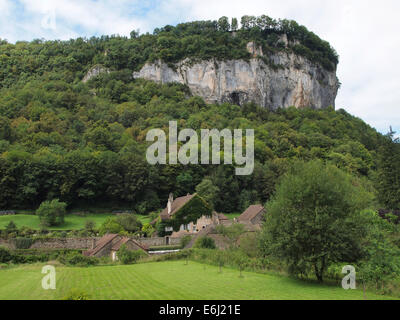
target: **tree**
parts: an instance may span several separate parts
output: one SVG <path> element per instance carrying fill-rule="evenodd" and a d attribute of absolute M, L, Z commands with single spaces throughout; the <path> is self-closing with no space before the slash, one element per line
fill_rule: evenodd
<path fill-rule="evenodd" d="M 383 219 L 375 212 L 365 212 L 363 219 L 360 223 L 364 226 L 364 230 L 365 238 L 362 245 L 364 253 L 357 270 L 357 278 L 360 279 L 363 285 L 365 294 L 366 285 L 373 285 L 377 289 L 384 289 L 385 284 L 394 280 L 400 271 L 400 249 L 392 240 L 398 232 L 398 226 L 396 226 L 390 222 Z"/>
<path fill-rule="evenodd" d="M 145 235 L 148 237 L 151 237 L 154 233 L 156 231 L 154 227 L 149 223 L 145 223 L 147 224 L 144 224 L 142 228 L 142 232 L 146 234 Z"/>
<path fill-rule="evenodd" d="M 85 230 L 88 232 L 93 232 L 95 228 L 96 224 L 95 222 L 91 220 L 87 220 L 86 222 L 85 220 Z"/>
<path fill-rule="evenodd" d="M 325 165 L 320 161 L 313 161 L 308 163 L 298 162 L 282 180 L 278 187 L 274 198 L 267 206 L 268 213 L 265 226 L 262 233 L 260 247 L 265 255 L 272 255 L 279 258 L 287 264 L 290 273 L 297 275 L 306 275 L 313 270 L 318 281 L 322 282 L 324 273 L 329 265 L 336 262 L 349 262 L 358 260 L 361 255 L 361 244 L 360 227 L 357 221 L 361 210 L 370 205 L 371 197 L 362 187 L 357 187 L 351 177 L 332 165 Z"/>
<path fill-rule="evenodd" d="M 55 199 L 51 201 L 47 201 L 43 202 L 37 210 L 36 213 L 39 217 L 42 226 L 46 227 L 59 226 L 64 223 L 64 218 L 66 211 L 67 204 L 58 200 L 60 199 Z"/>
<path fill-rule="evenodd" d="M 385 209 L 394 210 L 400 210 L 400 165 L 399 167 L 400 159 L 400 145 L 399 140 L 394 140 L 394 133 L 391 129 L 383 143 L 380 152 L 380 156 L 378 166 L 378 182 L 377 180 L 378 197 L 382 205 L 384 205 Z"/>
<path fill-rule="evenodd" d="M 142 223 L 138 220 L 136 216 L 128 213 L 129 214 L 124 214 L 120 215 L 116 218 L 116 222 L 121 225 L 124 230 L 128 232 L 133 233 L 141 230 L 142 228 Z"/>
<path fill-rule="evenodd" d="M 116 218 L 108 217 L 103 223 L 99 229 L 100 235 L 104 235 L 108 233 L 113 234 L 118 234 L 124 231 L 123 227 L 116 221 Z"/>
<path fill-rule="evenodd" d="M 213 209 L 215 204 L 215 200 L 217 197 L 219 192 L 219 188 L 213 184 L 212 180 L 208 178 L 204 178 L 200 184 L 196 186 L 196 191 Z"/>
<path fill-rule="evenodd" d="M 228 17 L 224 16 L 222 17 L 218 20 L 218 24 L 219 30 L 224 31 L 226 32 L 230 30 L 230 26 Z"/>
<path fill-rule="evenodd" d="M 233 31 L 237 31 L 238 27 L 238 22 L 237 18 L 232 18 L 231 26 L 231 30 Z"/>
<path fill-rule="evenodd" d="M 5 229 L 7 233 L 12 233 L 17 231 L 18 229 L 15 223 L 13 222 L 15 221 L 11 221 L 6 225 Z"/>

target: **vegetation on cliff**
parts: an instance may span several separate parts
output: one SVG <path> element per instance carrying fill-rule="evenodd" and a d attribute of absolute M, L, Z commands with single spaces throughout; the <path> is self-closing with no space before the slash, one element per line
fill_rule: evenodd
<path fill-rule="evenodd" d="M 266 202 L 273 194 L 277 181 L 295 159 L 308 160 L 319 159 L 331 163 L 355 176 L 373 193 L 377 174 L 379 148 L 386 139 L 363 122 L 342 110 L 298 110 L 294 108 L 272 112 L 250 104 L 241 107 L 229 104 L 207 105 L 200 97 L 191 97 L 188 88 L 177 84 L 163 85 L 132 78 L 132 72 L 149 60 L 161 58 L 173 62 L 188 56 L 195 58 L 247 58 L 246 42 L 252 40 L 273 48 L 272 37 L 285 33 L 290 41 L 304 46 L 336 65 L 337 56 L 328 44 L 294 22 L 284 20 L 276 21 L 264 17 L 242 17 L 242 28 L 238 29 L 236 21 L 230 22 L 226 17 L 216 21 L 187 23 L 155 30 L 153 34 L 139 35 L 134 31 L 129 39 L 117 36 L 65 41 L 37 41 L 12 44 L 2 41 L 0 47 L 0 179 L 1 186 L 0 208 L 38 208 L 43 201 L 57 198 L 71 206 L 113 204 L 133 206 L 137 213 L 145 213 L 162 208 L 171 190 L 177 196 L 195 192 L 196 187 L 205 181 L 216 193 L 212 205 L 220 212 L 237 212 L 254 202 Z M 256 133 L 255 146 L 256 164 L 254 174 L 248 177 L 236 177 L 231 166 L 150 166 L 145 159 L 147 144 L 145 140 L 147 131 L 152 128 L 167 129 L 170 120 L 178 120 L 179 128 L 213 128 L 220 129 L 253 128 Z M 99 64 L 111 69 L 109 73 L 104 73 L 86 83 L 81 82 L 89 68 Z M 288 50 L 278 43 L 273 50 Z"/>

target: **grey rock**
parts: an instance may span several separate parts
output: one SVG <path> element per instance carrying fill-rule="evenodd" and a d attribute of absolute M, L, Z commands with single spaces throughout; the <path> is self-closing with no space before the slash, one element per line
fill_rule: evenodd
<path fill-rule="evenodd" d="M 98 76 L 103 73 L 109 73 L 110 71 L 110 70 L 100 65 L 96 65 L 89 70 L 85 76 L 82 81 L 83 82 L 85 83 L 94 78 Z"/>
<path fill-rule="evenodd" d="M 133 78 L 141 78 L 162 83 L 179 83 L 187 85 L 190 89 L 193 95 L 202 97 L 208 103 L 219 103 L 228 102 L 240 105 L 250 102 L 254 102 L 261 106 L 274 110 L 280 107 L 286 108 L 292 106 L 298 108 L 309 107 L 320 109 L 335 105 L 335 101 L 339 87 L 339 82 L 335 71 L 330 72 L 302 57 L 291 53 L 281 52 L 265 57 L 261 49 L 256 47 L 253 43 L 248 43 L 247 48 L 253 57 L 248 61 L 240 60 L 218 61 L 204 61 L 193 63 L 188 59 L 180 62 L 172 69 L 165 62 L 148 63 L 138 72 L 133 73 Z M 272 63 L 265 63 L 267 59 Z"/>

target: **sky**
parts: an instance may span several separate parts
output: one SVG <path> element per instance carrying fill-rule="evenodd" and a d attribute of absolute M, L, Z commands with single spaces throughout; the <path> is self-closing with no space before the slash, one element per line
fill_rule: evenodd
<path fill-rule="evenodd" d="M 286 18 L 295 20 L 331 43 L 340 56 L 340 63 L 338 67 L 338 76 L 342 85 L 336 101 L 336 109 L 342 108 L 363 120 L 382 133 L 387 133 L 391 125 L 394 131 L 400 132 L 400 45 L 400 20 L 398 16 L 400 9 L 400 1 L 396 0 L 301 0 L 178 0 L 9 0 L 0 0 L 0 38 L 13 42 L 43 38 L 50 40 L 56 39 L 67 40 L 71 38 L 96 36 L 116 34 L 129 35 L 130 31 L 139 29 L 141 33 L 152 32 L 154 28 L 185 22 L 199 20 L 213 20 L 223 16 L 239 18 L 244 15 L 260 15 L 265 14 L 274 18 Z"/>

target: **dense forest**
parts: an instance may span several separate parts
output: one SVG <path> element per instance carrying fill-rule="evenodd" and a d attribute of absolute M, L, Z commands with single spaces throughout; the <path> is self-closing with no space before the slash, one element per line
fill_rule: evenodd
<path fill-rule="evenodd" d="M 158 59 L 173 63 L 185 58 L 200 59 L 249 59 L 246 44 L 249 40 L 258 41 L 266 51 L 290 50 L 303 55 L 327 69 L 335 69 L 339 58 L 329 44 L 293 21 L 261 17 L 242 17 L 240 29 L 236 19 L 187 23 L 155 30 L 153 34 L 139 34 L 134 30 L 129 38 L 115 36 L 65 41 L 36 41 L 11 44 L 3 40 L 0 44 L 0 209 L 36 208 L 44 201 L 58 198 L 73 208 L 83 205 L 96 206 L 102 205 L 132 207 L 138 213 L 143 214 L 163 207 L 171 191 L 177 196 L 195 192 L 197 186 L 206 184 L 215 192 L 215 210 L 222 212 L 239 212 L 250 204 L 258 202 L 265 203 L 274 193 L 277 183 L 293 161 L 319 159 L 337 166 L 352 175 L 355 183 L 361 184 L 373 194 L 378 194 L 380 147 L 390 141 L 363 122 L 342 110 L 282 109 L 274 112 L 249 104 L 242 107 L 230 104 L 208 105 L 201 98 L 191 96 L 188 88 L 177 84 L 162 85 L 138 79 L 132 79 L 132 72 L 139 69 L 145 62 Z M 255 151 L 256 163 L 254 175 L 241 177 L 234 175 L 234 166 L 150 166 L 146 160 L 146 132 L 153 128 L 161 128 L 168 132 L 168 122 L 176 119 L 180 129 L 187 128 L 199 129 L 250 128 L 255 130 Z M 96 65 L 102 65 L 110 69 L 110 73 L 105 73 L 86 83 L 81 82 L 86 72 Z M 278 41 L 283 33 L 293 40 L 293 46 L 287 49 Z"/>

